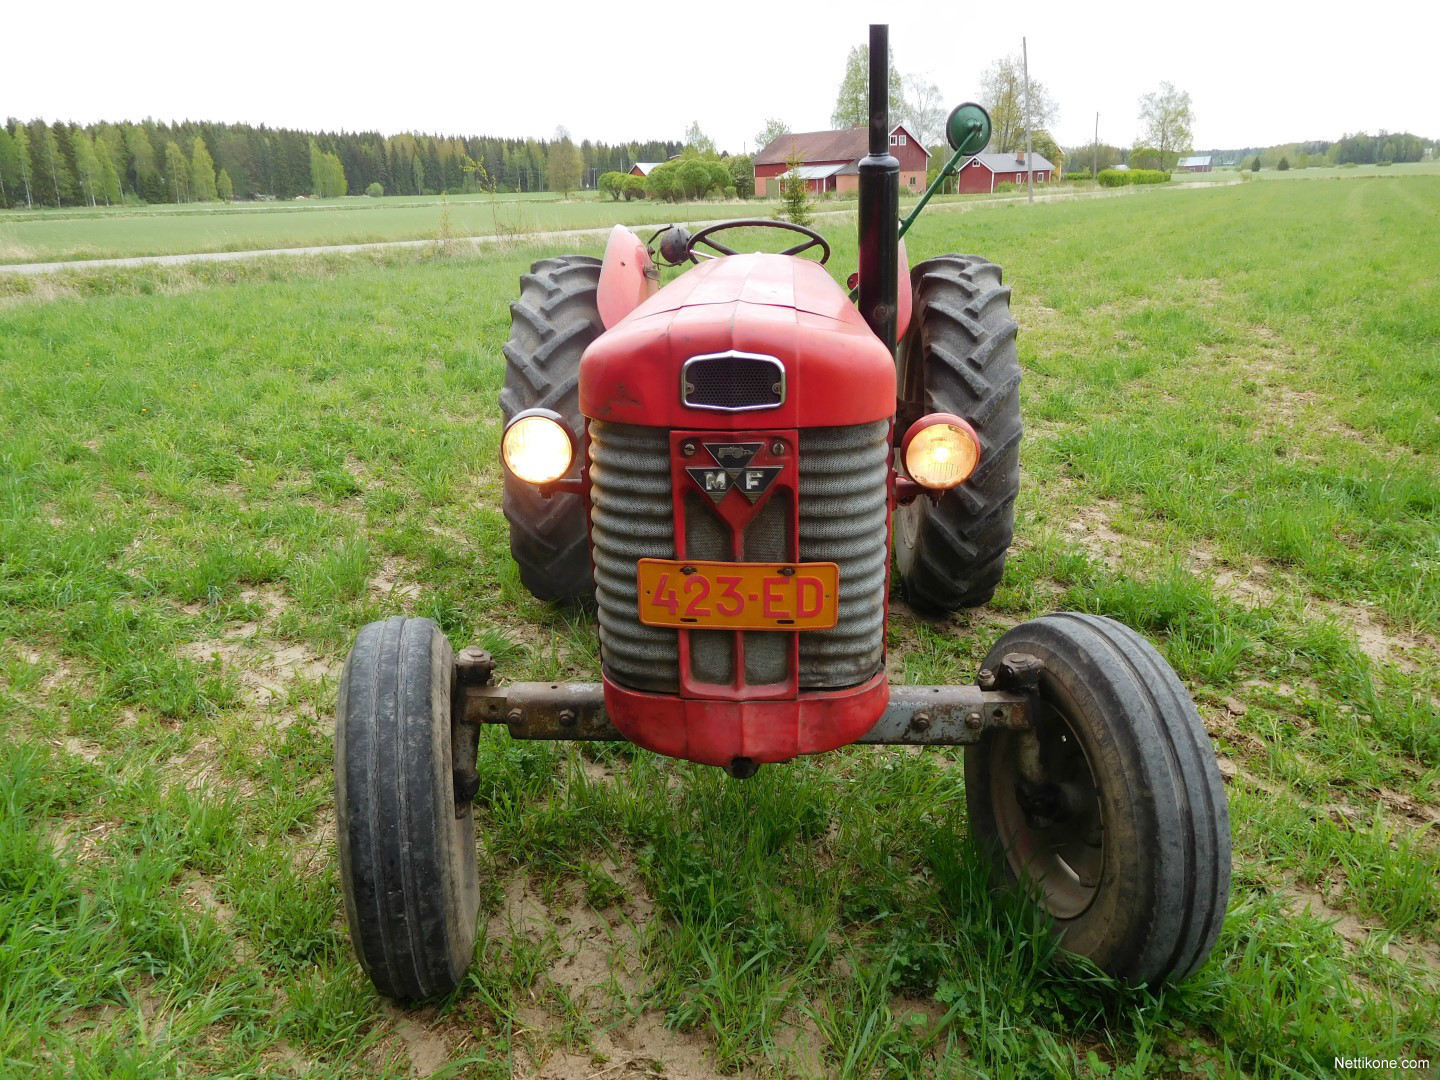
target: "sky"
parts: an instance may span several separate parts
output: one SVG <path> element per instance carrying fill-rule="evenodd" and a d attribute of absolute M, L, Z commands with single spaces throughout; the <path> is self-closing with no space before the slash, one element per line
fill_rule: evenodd
<path fill-rule="evenodd" d="M 1440 89 L 1436 61 L 1440 0 L 1387 0 L 1372 4 L 1211 0 L 1194 3 L 1040 2 L 867 4 L 852 2 L 745 4 L 648 0 L 632 3 L 469 0 L 465 3 L 323 5 L 252 0 L 234 5 L 150 2 L 119 21 L 114 3 L 67 4 L 62 34 L 45 4 L 15 5 L 0 24 L 0 116 L 84 122 L 106 119 L 209 120 L 310 128 L 548 137 L 562 124 L 579 140 L 679 139 L 693 120 L 725 151 L 750 151 L 767 117 L 780 118 L 795 132 L 826 128 L 849 48 L 866 40 L 868 22 L 889 18 L 896 67 L 936 82 L 949 104 L 977 98 L 983 69 L 1028 39 L 1031 76 L 1046 86 L 1061 110 L 1053 133 L 1064 147 L 1090 143 L 1098 110 L 1100 141 L 1128 147 L 1138 139 L 1138 98 L 1166 80 L 1192 95 L 1195 149 L 1258 146 L 1384 129 L 1440 138 Z"/>

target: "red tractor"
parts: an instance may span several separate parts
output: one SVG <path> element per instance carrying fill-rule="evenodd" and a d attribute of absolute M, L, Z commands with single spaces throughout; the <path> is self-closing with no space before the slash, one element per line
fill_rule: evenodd
<path fill-rule="evenodd" d="M 1230 885 L 1230 835 L 1225 797 L 1208 737 L 1180 679 L 1138 633 L 1104 617 L 1060 612 L 1012 628 L 990 650 L 974 686 L 891 686 L 886 679 L 886 628 L 892 569 L 912 609 L 938 615 L 985 603 L 997 588 L 1012 535 L 1021 431 L 1015 327 L 998 265 L 972 255 L 940 255 L 914 265 L 900 288 L 904 224 L 898 227 L 898 163 L 888 152 L 886 27 L 871 27 L 869 155 L 860 162 L 858 308 L 824 268 L 830 249 L 820 232 L 789 223 L 750 220 L 656 234 L 649 245 L 617 225 L 601 260 L 581 255 L 541 259 L 523 279 L 505 351 L 504 507 L 523 584 L 542 600 L 595 606 L 603 664 L 600 684 L 491 684 L 492 660 L 477 648 L 458 653 L 429 619 L 394 618 L 362 628 L 341 677 L 336 744 L 338 843 L 351 941 L 379 992 L 398 999 L 419 1000 L 455 989 L 473 957 L 478 899 L 473 810 L 479 725 L 504 724 L 515 739 L 613 739 L 750 777 L 760 766 L 858 743 L 963 746 L 971 835 L 992 858 L 997 885 L 1023 889 L 1049 914 L 1065 948 L 1132 984 L 1182 978 L 1204 962 L 1222 926 Z M 954 153 L 941 177 L 988 143 L 990 119 L 977 105 L 959 106 L 946 125 Z M 785 231 L 781 252 L 741 254 L 721 239 L 729 229 Z M 657 265 L 696 265 L 661 289 Z"/>

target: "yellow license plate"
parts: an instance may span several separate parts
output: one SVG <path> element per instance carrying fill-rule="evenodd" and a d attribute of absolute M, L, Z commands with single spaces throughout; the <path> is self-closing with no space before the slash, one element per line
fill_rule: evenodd
<path fill-rule="evenodd" d="M 838 615 L 838 566 L 833 563 L 748 563 L 643 559 L 638 561 L 639 619 L 646 625 L 682 628 L 753 630 L 806 630 L 834 628 Z"/>

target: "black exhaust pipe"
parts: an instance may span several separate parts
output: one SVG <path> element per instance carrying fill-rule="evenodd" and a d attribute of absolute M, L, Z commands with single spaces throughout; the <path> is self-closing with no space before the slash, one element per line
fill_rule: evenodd
<path fill-rule="evenodd" d="M 888 110 L 889 74 L 888 24 L 871 24 L 869 47 L 869 119 L 868 156 L 859 162 L 859 284 L 858 289 L 859 311 L 872 330 L 893 352 L 896 347 L 898 279 L 898 223 L 899 161 L 889 153 L 890 118 Z"/>

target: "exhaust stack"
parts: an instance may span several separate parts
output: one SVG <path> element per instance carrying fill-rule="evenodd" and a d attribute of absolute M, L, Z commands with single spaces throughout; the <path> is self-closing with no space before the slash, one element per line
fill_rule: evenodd
<path fill-rule="evenodd" d="M 869 46 L 869 120 L 868 155 L 859 162 L 859 311 L 872 330 L 893 352 L 896 345 L 898 280 L 898 223 L 899 161 L 889 153 L 890 121 L 888 107 L 889 67 L 888 24 L 871 24 Z"/>

